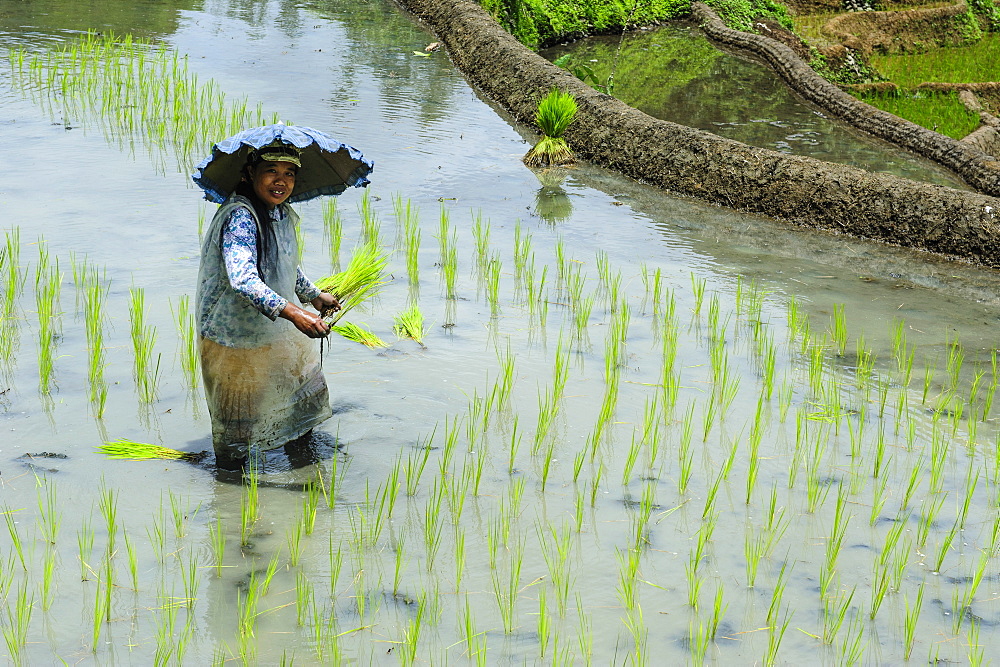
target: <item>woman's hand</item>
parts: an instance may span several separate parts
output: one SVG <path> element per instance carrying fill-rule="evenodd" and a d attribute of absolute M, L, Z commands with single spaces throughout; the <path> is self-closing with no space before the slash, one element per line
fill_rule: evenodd
<path fill-rule="evenodd" d="M 321 292 L 320 295 L 311 301 L 312 305 L 322 314 L 329 312 L 338 312 L 341 308 L 341 304 L 332 294 L 325 292 Z"/>
<path fill-rule="evenodd" d="M 289 302 L 278 316 L 290 321 L 299 331 L 312 338 L 322 338 L 327 336 L 331 330 L 328 324 L 319 316 Z M 319 297 L 313 301 L 319 300 Z"/>

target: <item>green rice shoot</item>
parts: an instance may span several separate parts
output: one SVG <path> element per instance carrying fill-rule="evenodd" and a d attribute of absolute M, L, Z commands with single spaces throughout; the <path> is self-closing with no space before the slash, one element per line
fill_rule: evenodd
<path fill-rule="evenodd" d="M 575 158 L 562 136 L 566 129 L 576 117 L 577 105 L 573 95 L 553 89 L 539 104 L 535 119 L 544 136 L 524 157 L 525 165 L 536 167 L 545 167 L 573 163 Z"/>
<path fill-rule="evenodd" d="M 384 271 L 389 256 L 376 243 L 366 243 L 356 248 L 346 268 L 341 272 L 319 280 L 316 284 L 322 291 L 330 293 L 340 302 L 341 310 L 330 313 L 323 313 L 324 317 L 331 325 L 336 323 L 349 311 L 377 295 L 385 282 Z"/>
<path fill-rule="evenodd" d="M 884 94 L 866 95 L 861 98 L 869 104 L 926 128 L 956 139 L 961 139 L 979 127 L 979 118 L 977 114 L 966 109 L 958 99 L 957 93 L 935 93 L 927 91 L 918 91 L 912 92 L 902 91 L 896 94 Z"/>
<path fill-rule="evenodd" d="M 370 330 L 356 324 L 348 322 L 342 325 L 337 325 L 331 326 L 331 330 L 348 340 L 359 343 L 373 349 L 389 347 L 389 345 L 376 334 Z"/>
<path fill-rule="evenodd" d="M 429 328 L 424 328 L 423 315 L 416 302 L 407 309 L 397 314 L 394 318 L 394 331 L 400 339 L 408 338 L 412 339 L 421 345 L 424 345 L 423 340 Z"/>
<path fill-rule="evenodd" d="M 921 83 L 928 82 L 964 83 L 1000 81 L 1000 34 L 987 34 L 980 40 L 967 46 L 935 49 L 919 54 L 900 54 L 886 55 L 874 53 L 870 58 L 871 64 L 880 73 L 903 88 L 914 88 Z"/>
<path fill-rule="evenodd" d="M 196 460 L 200 458 L 199 454 L 181 451 L 153 444 L 138 442 L 123 438 L 113 441 L 107 441 L 97 448 L 109 458 L 116 459 L 144 460 L 153 459 L 184 460 Z"/>

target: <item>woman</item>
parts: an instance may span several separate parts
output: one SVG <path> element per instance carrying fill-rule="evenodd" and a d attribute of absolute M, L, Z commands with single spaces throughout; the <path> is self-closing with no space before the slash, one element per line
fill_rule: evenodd
<path fill-rule="evenodd" d="M 331 295 L 319 291 L 298 268 L 297 214 L 285 203 L 293 191 L 301 162 L 298 148 L 278 141 L 249 153 L 240 184 L 215 215 L 203 241 L 197 304 L 203 377 L 213 428 L 213 440 L 218 466 L 227 467 L 242 464 L 250 453 L 276 448 L 302 436 L 332 415 L 326 383 L 319 363 L 318 345 L 308 339 L 325 337 L 330 329 L 320 316 L 293 303 L 310 303 L 320 312 L 341 307 Z"/>

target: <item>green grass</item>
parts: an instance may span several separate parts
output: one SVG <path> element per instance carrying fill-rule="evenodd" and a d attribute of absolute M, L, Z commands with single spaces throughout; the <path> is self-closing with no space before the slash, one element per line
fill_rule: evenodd
<path fill-rule="evenodd" d="M 897 94 L 875 95 L 867 95 L 860 97 L 864 102 L 929 129 L 956 139 L 961 139 L 979 127 L 979 115 L 969 111 L 959 101 L 956 93 L 934 93 L 926 91 L 907 92 L 903 91 Z"/>
<path fill-rule="evenodd" d="M 906 55 L 887 55 L 873 54 L 870 59 L 871 65 L 887 78 L 904 88 L 914 88 L 923 82 L 939 82 L 962 83 L 1000 81 L 1000 34 L 988 34 L 978 41 L 966 47 L 939 48 L 922 54 Z"/>

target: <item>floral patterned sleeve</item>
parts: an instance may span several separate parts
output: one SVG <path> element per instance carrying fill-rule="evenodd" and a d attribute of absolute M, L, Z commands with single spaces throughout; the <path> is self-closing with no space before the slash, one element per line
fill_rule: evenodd
<path fill-rule="evenodd" d="M 321 294 L 321 290 L 314 285 L 305 275 L 300 268 L 297 268 L 297 277 L 295 290 L 296 294 L 303 303 L 310 302 Z"/>
<path fill-rule="evenodd" d="M 287 301 L 264 283 L 260 277 L 257 266 L 256 224 L 248 208 L 238 207 L 231 212 L 223 227 L 222 244 L 222 254 L 231 286 L 264 315 L 274 320 L 286 305 Z"/>

